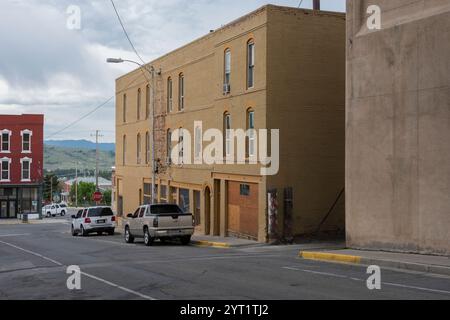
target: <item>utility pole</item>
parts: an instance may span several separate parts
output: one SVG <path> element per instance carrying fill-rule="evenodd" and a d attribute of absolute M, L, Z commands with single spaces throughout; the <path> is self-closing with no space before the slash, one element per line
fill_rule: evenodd
<path fill-rule="evenodd" d="M 50 202 L 53 203 L 53 176 L 51 176 L 50 179 L 50 185 L 51 189 L 50 196 Z"/>
<path fill-rule="evenodd" d="M 155 149 L 156 151 L 155 144 L 155 114 L 156 116 L 155 109 L 155 79 L 154 75 L 155 71 L 154 67 L 152 66 L 150 72 L 151 70 L 152 86 L 151 84 L 152 100 L 152 153 L 152 203 L 156 203 L 155 199 L 156 195 L 156 168 Z"/>
<path fill-rule="evenodd" d="M 97 130 L 95 135 L 96 139 L 96 166 L 95 170 L 96 186 L 96 191 L 99 191 L 99 137 L 103 137 L 98 133 L 101 131 Z"/>
<path fill-rule="evenodd" d="M 75 186 L 75 198 L 76 196 L 75 202 L 76 206 L 74 207 L 78 208 L 78 162 L 76 162 L 76 169 Z"/>

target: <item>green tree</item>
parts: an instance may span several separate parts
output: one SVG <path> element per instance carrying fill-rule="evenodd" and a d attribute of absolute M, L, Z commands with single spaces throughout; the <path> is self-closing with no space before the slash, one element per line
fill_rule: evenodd
<path fill-rule="evenodd" d="M 92 197 L 93 193 L 97 190 L 95 184 L 91 183 L 79 182 L 78 185 L 78 204 L 87 206 L 93 204 Z M 75 185 L 74 183 L 71 187 L 70 195 L 71 199 L 75 200 L 75 196 L 76 194 L 75 189 Z"/>
<path fill-rule="evenodd" d="M 103 192 L 103 204 L 109 206 L 111 205 L 112 196 L 112 192 L 111 190 L 107 190 Z"/>
<path fill-rule="evenodd" d="M 58 195 L 59 195 L 62 189 L 61 188 L 58 177 L 54 174 L 50 173 L 44 176 L 44 200 L 46 201 L 53 202 L 51 192 L 53 192 L 53 196 Z"/>

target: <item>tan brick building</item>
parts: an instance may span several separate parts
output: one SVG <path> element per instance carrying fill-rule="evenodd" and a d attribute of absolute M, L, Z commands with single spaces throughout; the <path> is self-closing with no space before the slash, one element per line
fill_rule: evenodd
<path fill-rule="evenodd" d="M 317 230 L 344 187 L 345 61 L 345 14 L 289 8 L 267 5 L 203 37 L 149 63 L 158 71 L 155 76 L 155 137 L 156 157 L 159 161 L 157 180 L 157 201 L 177 202 L 196 215 L 199 233 L 250 238 L 263 242 L 267 241 L 268 211 L 268 190 L 278 189 L 278 234 L 284 233 L 284 189 L 289 187 L 293 189 L 292 233 L 296 235 L 311 234 Z M 151 89 L 142 71 L 138 69 L 118 79 L 116 83 L 116 136 L 117 143 L 116 170 L 116 205 L 119 214 L 131 213 L 139 204 L 150 201 L 152 176 L 150 155 L 151 119 Z M 177 144 L 168 144 L 168 136 L 178 128 L 188 129 L 194 137 L 194 121 L 203 121 L 203 132 L 209 128 L 258 129 L 280 129 L 280 167 L 277 176 L 262 176 L 260 164 L 208 165 L 204 164 L 180 165 L 170 164 L 168 152 Z M 321 227 L 321 231 L 344 231 L 344 200 L 341 198 Z M 245 146 L 247 155 L 251 154 L 252 144 L 249 138 Z"/>

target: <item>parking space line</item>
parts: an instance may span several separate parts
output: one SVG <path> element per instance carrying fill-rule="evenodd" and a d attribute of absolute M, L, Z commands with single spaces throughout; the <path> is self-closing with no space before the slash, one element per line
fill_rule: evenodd
<path fill-rule="evenodd" d="M 136 291 L 127 288 L 106 280 L 90 274 L 85 272 L 81 271 L 81 274 L 85 275 L 85 276 L 113 287 L 126 292 L 147 300 L 158 300 L 156 299 L 151 297 L 140 293 Z M 12 247 L 16 249 L 27 253 L 38 257 L 45 260 L 53 263 L 59 266 L 65 266 L 64 264 L 55 260 L 42 255 L 36 252 L 22 248 L 13 244 L 6 242 L 0 240 L 0 243 Z"/>
<path fill-rule="evenodd" d="M 365 280 L 353 277 L 331 273 L 321 272 L 311 270 L 301 269 L 293 267 L 282 267 L 282 269 L 286 269 L 287 270 L 304 272 L 314 274 L 328 276 L 338 278 L 348 279 L 350 280 L 364 282 Z M 435 289 L 421 287 L 392 283 L 386 282 L 382 282 L 382 285 L 389 286 L 397 287 L 416 290 L 422 291 L 426 291 L 436 293 L 446 294 L 450 294 L 450 291 Z"/>
<path fill-rule="evenodd" d="M 15 237 L 24 236 L 28 236 L 31 234 L 0 234 L 0 238 L 3 237 Z"/>
<path fill-rule="evenodd" d="M 53 263 L 59 266 L 63 266 L 63 264 L 55 260 L 44 256 L 38 253 L 25 249 L 10 243 L 6 242 L 0 240 L 0 243 L 12 247 L 16 249 L 24 252 L 38 257 L 45 260 Z"/>

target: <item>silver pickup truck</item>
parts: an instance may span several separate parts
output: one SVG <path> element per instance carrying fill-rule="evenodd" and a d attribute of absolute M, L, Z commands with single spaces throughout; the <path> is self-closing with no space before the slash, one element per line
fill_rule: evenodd
<path fill-rule="evenodd" d="M 182 209 L 176 204 L 156 204 L 152 205 L 145 205 L 138 208 L 134 214 L 128 214 L 125 223 L 125 231 L 124 229 L 125 241 L 132 244 L 136 238 L 143 238 L 146 246 L 151 246 L 156 239 L 163 241 L 171 239 L 179 239 L 185 245 L 189 244 L 194 231 L 194 226 L 193 215 L 189 213 L 184 213 Z"/>

